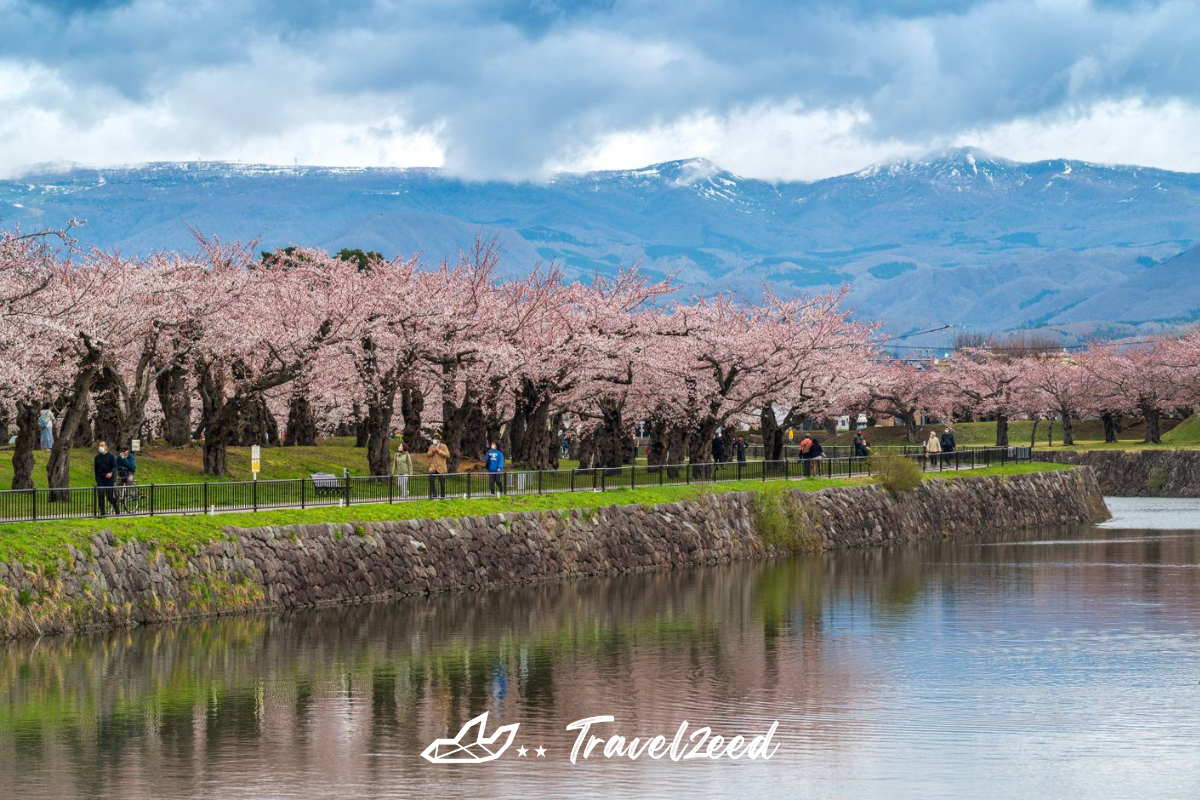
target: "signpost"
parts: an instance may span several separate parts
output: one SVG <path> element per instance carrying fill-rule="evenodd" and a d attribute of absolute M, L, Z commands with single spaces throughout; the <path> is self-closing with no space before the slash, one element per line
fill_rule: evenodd
<path fill-rule="evenodd" d="M 131 450 L 136 453 L 136 452 L 140 452 L 140 439 L 135 438 L 131 440 Z"/>
<path fill-rule="evenodd" d="M 260 471 L 261 463 L 261 450 L 259 445 L 252 445 L 251 450 L 251 468 L 254 480 L 257 480 L 257 476 Z"/>

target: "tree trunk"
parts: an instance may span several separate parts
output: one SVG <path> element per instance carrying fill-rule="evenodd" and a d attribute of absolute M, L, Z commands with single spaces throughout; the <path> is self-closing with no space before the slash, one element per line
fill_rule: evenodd
<path fill-rule="evenodd" d="M 12 457 L 13 475 L 11 488 L 15 490 L 27 490 L 33 488 L 34 450 L 38 440 L 37 420 L 40 412 L 38 404 L 19 402 L 16 405 L 16 423 L 17 427 L 16 440 Z"/>
<path fill-rule="evenodd" d="M 311 447 L 317 445 L 317 429 L 315 416 L 306 390 L 292 395 L 289 401 L 288 416 L 286 426 L 286 435 L 283 441 L 283 446 L 302 446 Z"/>
<path fill-rule="evenodd" d="M 833 437 L 837 435 L 837 417 L 826 417 L 823 421 L 823 426 L 825 431 L 829 437 Z"/>
<path fill-rule="evenodd" d="M 918 428 L 916 414 L 912 412 L 907 412 L 898 416 L 904 424 L 906 440 L 909 444 L 916 444 L 918 437 Z"/>
<path fill-rule="evenodd" d="M 95 407 L 95 420 L 93 432 L 96 441 L 106 441 L 115 453 L 123 443 L 120 436 L 122 425 L 124 421 L 117 388 L 112 371 L 108 368 L 99 371 L 93 384 L 93 395 Z"/>
<path fill-rule="evenodd" d="M 1106 443 L 1113 443 L 1117 442 L 1117 425 L 1114 415 L 1110 412 L 1104 412 L 1101 416 L 1103 423 Z"/>
<path fill-rule="evenodd" d="M 364 421 L 367 432 L 367 441 L 366 445 L 369 474 L 373 476 L 387 476 L 391 474 L 390 465 L 389 435 L 394 409 L 394 392 L 384 394 L 393 400 L 368 404 L 366 417 Z"/>
<path fill-rule="evenodd" d="M 172 447 L 187 447 L 191 440 L 191 396 L 188 385 L 187 374 L 182 365 L 176 365 L 158 375 L 156 379 L 156 387 L 164 416 L 163 435 L 168 445 Z"/>
<path fill-rule="evenodd" d="M 1146 430 L 1144 438 L 1144 443 L 1162 444 L 1160 427 L 1161 413 L 1158 408 L 1148 403 L 1143 403 L 1141 407 L 1142 414 L 1146 423 Z"/>
<path fill-rule="evenodd" d="M 82 368 L 77 375 L 60 419 L 60 429 L 53 446 L 47 466 L 47 477 L 48 485 L 51 489 L 50 500 L 54 502 L 67 500 L 70 494 L 66 490 L 70 482 L 70 460 L 71 446 L 77 434 L 80 425 L 86 423 L 89 394 L 98 368 L 93 363 Z"/>
<path fill-rule="evenodd" d="M 782 459 L 784 443 L 784 430 L 778 423 L 773 407 L 766 405 L 760 411 L 760 426 L 763 440 L 764 460 L 775 461 Z"/>
<path fill-rule="evenodd" d="M 429 442 L 422 434 L 421 425 L 424 402 L 424 396 L 420 389 L 412 385 L 403 387 L 400 391 L 401 405 L 401 414 L 403 418 L 403 428 L 402 437 L 406 447 L 411 452 L 422 451 L 427 449 Z"/>
<path fill-rule="evenodd" d="M 240 446 L 247 447 L 254 445 L 267 446 L 277 446 L 279 442 L 278 425 L 267 405 L 265 397 L 260 394 L 254 394 L 242 403 L 237 425 L 237 442 Z"/>
<path fill-rule="evenodd" d="M 517 393 L 514 413 L 509 431 L 512 445 L 511 454 L 514 461 L 527 465 L 531 469 L 556 469 L 557 461 L 556 436 L 550 424 L 550 402 L 548 397 L 543 397 L 534 385 L 524 380 Z"/>
<path fill-rule="evenodd" d="M 1030 445 L 1031 449 L 1036 446 L 1036 442 L 1037 432 L 1039 424 L 1039 418 L 1035 415 L 1032 420 L 1033 424 L 1032 426 L 1031 441 Z"/>
<path fill-rule="evenodd" d="M 600 468 L 620 468 L 624 462 L 628 447 L 629 434 L 624 430 L 623 415 L 624 402 L 602 399 L 598 405 L 601 416 L 601 423 L 593 435 L 594 449 L 593 466 Z"/>
<path fill-rule="evenodd" d="M 1062 424 L 1062 437 L 1064 446 L 1069 446 L 1074 445 L 1072 425 L 1070 412 L 1064 408 L 1060 413 Z"/>
<path fill-rule="evenodd" d="M 1006 414 L 998 414 L 996 422 L 996 447 L 1008 447 L 1009 443 L 1009 422 Z"/>

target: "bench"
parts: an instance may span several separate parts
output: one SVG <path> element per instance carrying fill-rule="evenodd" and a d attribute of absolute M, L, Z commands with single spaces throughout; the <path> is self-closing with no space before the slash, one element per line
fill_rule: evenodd
<path fill-rule="evenodd" d="M 339 477 L 330 473 L 318 472 L 310 475 L 315 495 L 319 497 L 324 496 L 341 495 L 344 491 L 345 485 Z"/>

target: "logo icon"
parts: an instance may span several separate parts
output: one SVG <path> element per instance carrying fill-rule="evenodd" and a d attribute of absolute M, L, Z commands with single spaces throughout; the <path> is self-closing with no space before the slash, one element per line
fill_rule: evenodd
<path fill-rule="evenodd" d="M 485 712 L 479 716 L 467 722 L 453 739 L 437 739 L 421 753 L 424 758 L 433 763 L 482 763 L 495 760 L 509 747 L 519 727 L 520 722 L 499 727 L 489 736 L 484 735 L 489 712 Z"/>

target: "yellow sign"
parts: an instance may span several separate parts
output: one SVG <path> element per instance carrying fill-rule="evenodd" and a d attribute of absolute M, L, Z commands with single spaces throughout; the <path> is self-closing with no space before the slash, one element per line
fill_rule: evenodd
<path fill-rule="evenodd" d="M 788 431 L 788 437 L 789 441 L 793 440 L 794 436 L 794 432 L 793 430 L 789 428 Z"/>

